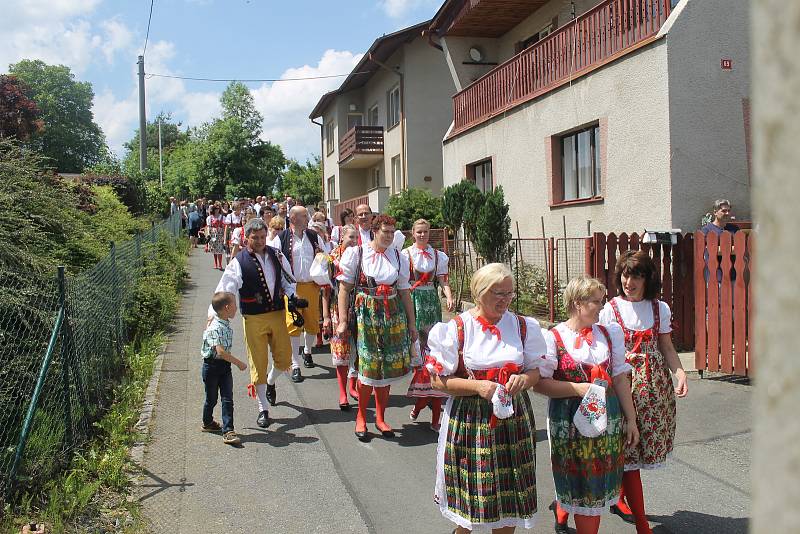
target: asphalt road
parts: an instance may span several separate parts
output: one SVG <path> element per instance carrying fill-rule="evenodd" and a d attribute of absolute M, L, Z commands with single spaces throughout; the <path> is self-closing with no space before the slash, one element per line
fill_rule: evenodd
<path fill-rule="evenodd" d="M 297 386 L 284 377 L 278 381 L 278 404 L 270 413 L 275 422 L 265 431 L 255 426 L 256 404 L 246 396 L 247 374 L 234 369 L 236 427 L 244 443 L 239 449 L 222 445 L 221 436 L 199 433 L 202 399 L 199 347 L 209 299 L 220 273 L 211 269 L 211 257 L 195 250 L 190 259 L 191 285 L 187 288 L 164 359 L 151 438 L 145 454 L 139 499 L 153 532 L 300 532 L 451 533 L 453 525 L 442 518 L 432 500 L 437 435 L 429 429 L 430 411 L 425 410 L 416 424 L 408 419 L 411 402 L 405 395 L 408 379 L 393 386 L 387 417 L 398 437 L 384 440 L 375 430 L 371 412 L 367 422 L 374 439 L 365 445 L 353 436 L 354 413 L 339 410 L 336 380 L 327 348 L 315 353 L 316 369 L 303 370 L 306 380 Z M 692 379 L 689 397 L 679 401 L 675 452 L 666 468 L 642 474 L 649 517 L 655 533 L 746 533 L 748 525 L 751 427 L 750 386 L 718 379 Z M 532 394 L 537 423 L 537 472 L 539 513 L 535 533 L 552 533 L 552 514 L 546 509 L 554 496 L 546 433 L 546 399 Z M 634 533 L 636 528 L 608 514 L 601 521 L 601 533 Z M 241 321 L 234 319 L 234 354 L 244 355 Z"/>

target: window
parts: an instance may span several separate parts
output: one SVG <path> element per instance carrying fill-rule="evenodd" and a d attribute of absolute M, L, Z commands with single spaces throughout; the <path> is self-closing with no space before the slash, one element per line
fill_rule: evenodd
<path fill-rule="evenodd" d="M 564 201 L 595 198 L 601 196 L 601 166 L 599 126 L 596 125 L 561 137 L 561 172 L 562 194 L 559 200 Z"/>
<path fill-rule="evenodd" d="M 377 167 L 373 169 L 371 176 L 372 183 L 371 186 L 372 190 L 373 189 L 380 187 L 381 178 L 381 172 L 380 167 Z"/>
<path fill-rule="evenodd" d="M 363 119 L 362 114 L 358 113 L 349 113 L 348 116 L 348 131 L 354 127 L 362 125 Z"/>
<path fill-rule="evenodd" d="M 473 182 L 480 191 L 484 193 L 493 190 L 492 159 L 487 159 L 467 166 L 467 179 Z"/>
<path fill-rule="evenodd" d="M 331 121 L 327 123 L 325 130 L 326 143 L 327 153 L 329 156 L 334 150 L 334 123 L 335 122 Z"/>
<path fill-rule="evenodd" d="M 335 191 L 335 176 L 330 176 L 327 180 L 327 196 L 328 200 L 336 198 Z"/>
<path fill-rule="evenodd" d="M 379 114 L 378 105 L 376 104 L 368 110 L 368 125 L 373 126 L 379 126 Z"/>
<path fill-rule="evenodd" d="M 392 180 L 393 188 L 393 193 L 397 193 L 401 191 L 403 187 L 402 178 L 402 173 L 400 157 L 399 155 L 392 158 L 391 163 Z"/>
<path fill-rule="evenodd" d="M 401 110 L 400 103 L 400 90 L 399 85 L 390 90 L 387 96 L 387 127 L 390 128 L 394 126 L 400 122 L 400 114 Z"/>

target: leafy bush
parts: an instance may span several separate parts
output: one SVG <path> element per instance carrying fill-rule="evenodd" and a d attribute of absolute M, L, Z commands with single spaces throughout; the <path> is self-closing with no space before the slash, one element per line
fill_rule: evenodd
<path fill-rule="evenodd" d="M 410 230 L 414 222 L 422 217 L 431 223 L 432 228 L 443 228 L 442 209 L 442 199 L 433 195 L 428 190 L 419 188 L 409 188 L 389 198 L 387 214 L 397 219 L 397 228 L 403 230 Z"/>
<path fill-rule="evenodd" d="M 110 186 L 121 202 L 129 209 L 131 213 L 140 214 L 144 212 L 144 193 L 141 189 L 137 180 L 120 175 L 102 175 L 86 174 L 81 177 L 81 181 L 86 184 L 92 186 Z"/>
<path fill-rule="evenodd" d="M 484 201 L 478 212 L 476 223 L 476 230 L 474 243 L 477 251 L 488 262 L 503 262 L 509 259 L 511 254 L 511 248 L 509 244 L 512 236 L 510 230 L 510 219 L 508 215 L 509 207 L 505 202 L 502 186 L 498 186 L 492 191 L 487 192 L 484 196 Z M 465 221 L 468 218 L 465 213 Z"/>

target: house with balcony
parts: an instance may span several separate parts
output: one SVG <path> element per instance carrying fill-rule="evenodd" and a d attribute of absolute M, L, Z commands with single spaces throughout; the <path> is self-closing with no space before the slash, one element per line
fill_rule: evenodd
<path fill-rule="evenodd" d="M 730 199 L 739 218 L 750 219 L 749 6 L 746 0 L 446 0 L 431 22 L 431 44 L 440 49 L 455 92 L 452 99 L 453 121 L 443 140 L 444 186 L 467 178 L 485 190 L 502 184 L 512 220 L 518 221 L 522 236 L 540 236 L 544 224 L 546 235 L 582 236 L 594 231 L 612 232 L 678 228 L 693 232 L 716 198 Z"/>
<path fill-rule="evenodd" d="M 425 188 L 438 195 L 442 187 L 442 140 L 452 120 L 452 80 L 442 61 L 440 51 L 429 45 L 426 33 L 430 20 L 377 39 L 338 89 L 323 95 L 310 115 L 310 119 L 320 126 L 325 200 L 336 222 L 340 209 L 368 203 L 374 212 L 384 212 L 390 196 L 410 187 Z"/>

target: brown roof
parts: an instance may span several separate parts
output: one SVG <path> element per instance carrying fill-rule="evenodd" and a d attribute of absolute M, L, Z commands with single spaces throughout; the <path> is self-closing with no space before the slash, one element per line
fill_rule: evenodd
<path fill-rule="evenodd" d="M 377 61 L 384 62 L 402 46 L 420 35 L 428 28 L 430 21 L 426 21 L 410 27 L 377 38 L 353 70 L 338 89 L 328 92 L 322 96 L 309 116 L 310 119 L 319 118 L 337 95 L 356 89 L 365 85 L 380 66 L 369 58 L 374 57 Z"/>
<path fill-rule="evenodd" d="M 446 0 L 432 20 L 430 26 L 430 31 L 441 36 L 489 37 L 495 38 L 503 35 L 549 1 L 550 0 Z"/>

